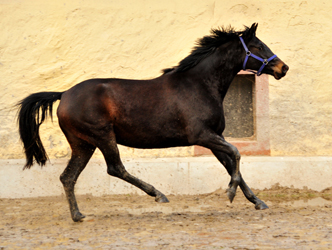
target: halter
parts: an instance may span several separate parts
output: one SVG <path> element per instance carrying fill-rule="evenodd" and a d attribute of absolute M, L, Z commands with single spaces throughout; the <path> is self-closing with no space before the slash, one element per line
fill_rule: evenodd
<path fill-rule="evenodd" d="M 243 64 L 243 70 L 246 70 L 257 74 L 257 76 L 260 76 L 262 73 L 262 71 L 267 64 L 272 60 L 278 56 L 274 54 L 274 55 L 267 59 L 264 59 L 251 53 L 247 47 L 242 37 L 240 35 L 239 38 L 246 52 L 246 57 Z M 247 62 L 250 56 L 262 62 L 262 65 L 257 72 L 251 71 L 253 70 L 247 70 L 246 67 Z"/>

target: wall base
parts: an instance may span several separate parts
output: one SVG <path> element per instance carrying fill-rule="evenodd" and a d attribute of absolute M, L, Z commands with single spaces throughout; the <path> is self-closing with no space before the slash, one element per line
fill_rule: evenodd
<path fill-rule="evenodd" d="M 124 164 L 130 173 L 151 184 L 165 194 L 199 194 L 212 192 L 220 188 L 226 189 L 230 178 L 222 165 L 213 157 L 185 157 L 181 158 L 147 158 L 123 159 Z M 242 175 L 251 188 L 260 189 L 269 188 L 278 183 L 282 186 L 301 188 L 305 187 L 318 191 L 332 186 L 332 157 L 242 157 L 241 164 Z M 16 198 L 60 195 L 64 193 L 59 177 L 69 160 L 53 159 L 44 167 L 34 166 L 29 170 L 22 171 L 25 160 L 0 160 L 0 198 Z M 100 196 L 110 194 L 127 194 L 131 193 L 140 194 L 145 194 L 135 187 L 107 174 L 104 159 L 92 159 L 79 178 L 76 187 L 76 194 L 90 194 L 94 196 Z"/>

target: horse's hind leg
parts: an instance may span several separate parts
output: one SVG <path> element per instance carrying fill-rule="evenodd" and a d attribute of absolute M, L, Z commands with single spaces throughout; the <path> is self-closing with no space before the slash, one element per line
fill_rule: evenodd
<path fill-rule="evenodd" d="M 72 155 L 70 160 L 66 168 L 62 174 L 61 173 L 60 179 L 63 185 L 69 205 L 72 219 L 76 222 L 81 221 L 85 216 L 80 213 L 77 203 L 74 191 L 74 187 L 79 176 L 87 164 L 94 152 L 95 147 L 88 143 L 77 138 L 71 139 L 67 137 L 72 149 Z"/>
<path fill-rule="evenodd" d="M 115 136 L 113 130 L 109 134 L 109 138 L 103 136 L 102 142 L 98 146 L 105 158 L 107 165 L 107 172 L 112 176 L 117 177 L 137 187 L 142 190 L 150 196 L 155 197 L 155 201 L 163 203 L 165 202 L 169 202 L 166 196 L 154 187 L 151 185 L 143 181 L 128 173 L 125 168 L 121 161 L 119 154 L 118 148 L 115 140 Z"/>

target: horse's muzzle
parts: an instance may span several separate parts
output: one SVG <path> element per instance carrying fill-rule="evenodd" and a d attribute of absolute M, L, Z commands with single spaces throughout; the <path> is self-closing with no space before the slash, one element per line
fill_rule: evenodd
<path fill-rule="evenodd" d="M 275 80 L 276 79 L 278 80 L 285 76 L 287 72 L 289 69 L 289 68 L 284 62 L 280 60 L 275 66 L 273 66 Z"/>

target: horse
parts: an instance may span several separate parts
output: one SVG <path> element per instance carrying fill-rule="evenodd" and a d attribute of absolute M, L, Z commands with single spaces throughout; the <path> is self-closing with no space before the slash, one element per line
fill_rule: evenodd
<path fill-rule="evenodd" d="M 278 80 L 285 76 L 289 67 L 273 53 L 261 40 L 256 37 L 257 23 L 253 23 L 250 27 L 244 26 L 244 30 L 236 31 L 231 27 L 220 27 L 211 30 L 211 34 L 200 39 L 189 55 L 179 62 L 177 66 L 163 70 L 162 74 L 154 79 L 140 80 L 109 78 L 90 79 L 82 82 L 63 92 L 40 92 L 29 95 L 18 103 L 18 119 L 20 139 L 23 143 L 26 159 L 26 163 L 23 169 L 30 169 L 34 163 L 44 166 L 48 158 L 39 135 L 39 128 L 48 116 L 52 118 L 52 107 L 54 102 L 60 100 L 57 112 L 59 125 L 71 148 L 71 157 L 67 166 L 60 177 L 69 205 L 71 216 L 74 222 L 82 221 L 85 217 L 79 210 L 74 191 L 75 182 L 98 147 L 106 160 L 108 174 L 121 179 L 139 188 L 159 202 L 168 202 L 167 197 L 153 186 L 139 179 L 127 172 L 120 158 L 117 144 L 144 149 L 198 145 L 208 148 L 226 169 L 231 178 L 226 194 L 232 203 L 239 185 L 248 200 L 254 204 L 257 210 L 268 209 L 267 205 L 254 194 L 244 180 L 240 172 L 240 154 L 236 147 L 227 142 L 222 134 L 225 128 L 225 120 L 223 108 L 223 100 L 234 77 L 242 70 L 249 70 L 259 75 L 263 73 L 271 75 Z"/>

